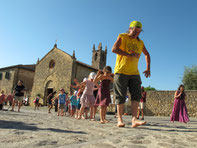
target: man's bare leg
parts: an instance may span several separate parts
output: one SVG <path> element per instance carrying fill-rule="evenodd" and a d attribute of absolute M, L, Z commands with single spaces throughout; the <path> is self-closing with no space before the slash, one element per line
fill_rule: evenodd
<path fill-rule="evenodd" d="M 132 101 L 131 110 L 132 108 L 132 127 L 135 127 L 140 126 L 146 124 L 146 121 L 144 122 L 137 120 L 137 112 L 139 104 L 140 103 L 136 101 Z"/>
<path fill-rule="evenodd" d="M 12 106 L 12 110 L 10 111 L 14 111 L 14 106 L 15 108 L 16 101 L 14 99 Z"/>
<path fill-rule="evenodd" d="M 122 115 L 124 107 L 124 104 L 118 104 L 117 107 L 118 123 L 117 126 L 120 127 L 124 127 L 125 125 L 123 122 Z"/>
<path fill-rule="evenodd" d="M 18 101 L 18 112 L 20 112 L 20 107 L 21 109 L 22 102 Z"/>

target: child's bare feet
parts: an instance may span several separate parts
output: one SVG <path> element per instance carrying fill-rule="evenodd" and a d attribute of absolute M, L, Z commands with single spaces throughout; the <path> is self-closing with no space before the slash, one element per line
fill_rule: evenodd
<path fill-rule="evenodd" d="M 117 127 L 125 127 L 125 124 L 122 122 L 118 122 Z"/>
<path fill-rule="evenodd" d="M 110 121 L 105 119 L 104 121 L 105 123 L 109 123 Z"/>
<path fill-rule="evenodd" d="M 105 122 L 104 121 L 100 121 L 100 124 L 105 124 Z"/>
<path fill-rule="evenodd" d="M 143 125 L 147 123 L 146 121 L 140 121 L 136 119 L 133 119 L 132 122 L 132 126 L 133 128 Z"/>

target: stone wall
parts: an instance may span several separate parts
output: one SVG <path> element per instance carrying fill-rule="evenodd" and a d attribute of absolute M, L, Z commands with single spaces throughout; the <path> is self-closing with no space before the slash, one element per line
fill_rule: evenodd
<path fill-rule="evenodd" d="M 3 90 L 5 94 L 9 94 L 13 92 L 13 87 L 14 87 L 13 85 L 15 84 L 15 80 L 16 74 L 17 72 L 15 68 L 11 69 L 1 70 L 0 72 L 2 75 L 2 79 L 0 81 L 0 90 Z M 8 73 L 9 71 L 10 75 L 9 79 L 6 79 L 5 77 L 7 71 Z"/>
<path fill-rule="evenodd" d="M 147 91 L 147 100 L 146 104 L 145 115 L 152 116 L 165 116 L 170 117 L 173 108 L 174 100 L 174 95 L 175 91 Z M 186 98 L 185 102 L 187 107 L 189 116 L 192 117 L 197 117 L 197 91 L 185 91 L 186 95 L 187 95 Z M 126 101 L 125 105 L 124 112 L 130 114 L 131 116 L 131 102 L 129 98 L 127 103 Z M 114 112 L 115 110 L 115 104 L 114 106 L 115 98 L 113 94 L 113 91 L 111 91 L 111 95 L 113 96 L 112 100 L 112 104 L 108 107 L 108 111 L 110 112 Z M 130 98 L 129 92 L 127 95 Z"/>
<path fill-rule="evenodd" d="M 57 94 L 60 88 L 64 88 L 66 92 L 69 92 L 70 90 L 72 70 L 73 60 L 71 56 L 56 48 L 55 48 L 49 52 L 36 66 L 35 76 L 34 81 L 32 92 L 32 96 L 30 100 L 30 105 L 33 105 L 33 99 L 35 99 L 36 95 L 39 94 L 43 97 L 44 100 L 42 101 L 41 99 L 41 103 L 43 103 L 46 105 L 46 91 L 47 87 L 53 88 L 53 91 L 57 91 Z M 53 68 L 51 68 L 50 69 L 49 64 L 51 60 L 55 60 L 55 64 Z"/>
<path fill-rule="evenodd" d="M 15 83 L 16 83 L 16 85 L 18 80 L 22 80 L 23 81 L 23 85 L 24 85 L 27 91 L 27 95 L 29 96 L 33 86 L 35 72 L 26 70 L 24 69 L 18 69 L 18 77 Z"/>
<path fill-rule="evenodd" d="M 11 68 L 9 69 L 1 70 L 0 73 L 4 74 L 2 76 L 2 80 L 0 80 L 0 89 L 3 90 L 4 90 L 5 94 L 9 94 L 13 92 L 13 90 L 16 85 L 18 81 L 18 80 L 22 80 L 26 89 L 27 89 L 27 94 L 30 94 L 33 84 L 34 78 L 34 72 L 32 71 L 27 70 L 19 68 Z M 9 79 L 6 79 L 5 76 L 6 72 L 9 72 Z"/>
<path fill-rule="evenodd" d="M 75 77 L 79 80 L 77 81 L 82 82 L 84 78 L 88 78 L 89 74 L 92 72 L 93 72 L 97 73 L 98 72 L 94 69 L 89 68 L 85 66 L 78 64 L 77 65 L 76 76 Z"/>
<path fill-rule="evenodd" d="M 175 91 L 148 91 L 147 94 L 146 112 L 146 115 L 165 116 L 170 116 L 171 114 L 174 102 L 174 95 Z M 188 111 L 190 117 L 197 117 L 197 91 L 185 91 L 186 95 L 186 104 Z"/>

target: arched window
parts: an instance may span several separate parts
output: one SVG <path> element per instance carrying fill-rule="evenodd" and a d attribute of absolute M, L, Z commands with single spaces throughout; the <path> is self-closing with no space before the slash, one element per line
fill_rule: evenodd
<path fill-rule="evenodd" d="M 102 57 L 102 61 L 106 60 L 105 59 L 105 55 L 103 53 Z"/>
<path fill-rule="evenodd" d="M 49 68 L 52 69 L 55 67 L 55 60 L 51 60 L 49 64 Z"/>
<path fill-rule="evenodd" d="M 95 57 L 94 61 L 95 60 L 96 62 L 98 54 L 96 52 Z"/>

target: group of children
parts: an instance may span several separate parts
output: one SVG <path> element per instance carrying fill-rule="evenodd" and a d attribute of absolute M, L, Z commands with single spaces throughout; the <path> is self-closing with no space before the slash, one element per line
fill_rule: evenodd
<path fill-rule="evenodd" d="M 14 96 L 11 94 L 7 95 L 3 93 L 5 92 L 2 90 L 0 96 L 0 110 L 3 110 L 4 104 L 8 104 L 9 102 L 9 109 L 12 105 Z"/>
<path fill-rule="evenodd" d="M 102 71 L 100 69 L 97 73 L 91 72 L 88 77 L 89 78 L 84 78 L 83 82 L 78 82 L 77 78 L 74 80 L 75 84 L 76 85 L 71 85 L 75 90 L 69 99 L 67 92 L 66 94 L 63 88 L 61 88 L 58 95 L 54 99 L 54 101 L 56 101 L 58 105 L 58 111 L 57 116 L 61 116 L 65 115 L 68 110 L 69 112 L 71 117 L 74 117 L 79 120 L 81 119 L 85 119 L 89 118 L 91 120 L 95 120 L 95 116 L 96 112 L 98 106 L 100 106 L 100 123 L 103 124 L 110 121 L 106 120 L 106 116 L 107 106 L 111 103 L 110 92 L 110 83 L 113 82 L 113 77 L 112 70 L 110 66 L 106 66 Z M 50 113 L 51 108 L 50 103 L 51 105 L 51 102 L 50 98 L 53 98 L 55 94 L 53 93 L 52 93 L 48 95 L 49 108 L 48 112 Z M 88 118 L 87 112 L 88 114 L 88 109 L 90 111 L 90 115 Z"/>

